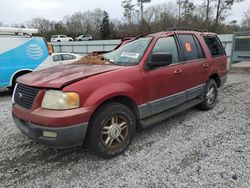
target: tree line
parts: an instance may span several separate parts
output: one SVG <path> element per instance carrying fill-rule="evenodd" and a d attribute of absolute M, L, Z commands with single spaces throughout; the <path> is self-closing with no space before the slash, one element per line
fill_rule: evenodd
<path fill-rule="evenodd" d="M 240 2 L 244 0 L 202 0 L 198 5 L 197 1 L 187 0 L 176 0 L 176 3 L 170 2 L 150 6 L 151 0 L 128 0 L 124 0 L 120 3 L 123 9 L 123 17 L 120 19 L 110 19 L 109 14 L 104 10 L 100 9 L 96 9 L 93 11 L 77 12 L 71 15 L 64 16 L 62 20 L 58 21 L 53 21 L 43 18 L 34 18 L 21 26 L 26 27 L 30 27 L 39 29 L 39 35 L 45 37 L 48 41 L 52 35 L 59 34 L 65 34 L 74 37 L 84 34 L 88 34 L 92 35 L 94 39 L 114 39 L 126 36 L 135 36 L 144 33 L 161 31 L 173 27 L 184 27 L 210 31 L 220 33 L 231 33 L 235 31 L 246 30 L 250 30 L 250 8 L 245 12 L 242 20 L 238 20 L 234 19 L 229 22 L 224 21 L 230 13 L 230 11 L 235 3 Z M 145 4 L 149 5 L 145 9 Z M 0 26 L 3 25 L 0 21 Z"/>

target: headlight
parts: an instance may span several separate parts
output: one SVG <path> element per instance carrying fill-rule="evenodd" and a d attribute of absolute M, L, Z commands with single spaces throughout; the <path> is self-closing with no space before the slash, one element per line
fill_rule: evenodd
<path fill-rule="evenodd" d="M 57 110 L 62 110 L 69 109 L 78 108 L 80 104 L 79 96 L 77 93 L 73 92 L 65 92 L 54 90 L 48 90 L 45 94 L 43 98 L 42 104 L 42 108 Z"/>

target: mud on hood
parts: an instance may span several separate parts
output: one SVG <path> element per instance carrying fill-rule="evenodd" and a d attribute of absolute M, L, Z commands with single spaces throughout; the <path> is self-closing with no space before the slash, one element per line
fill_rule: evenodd
<path fill-rule="evenodd" d="M 27 85 L 37 87 L 56 88 L 60 88 L 76 81 L 79 80 L 95 75 L 102 73 L 111 71 L 122 68 L 121 66 L 107 65 L 87 65 L 79 64 L 81 65 L 74 64 L 70 64 L 72 65 L 61 65 L 46 69 L 30 73 L 21 77 L 16 81 L 18 82 Z"/>

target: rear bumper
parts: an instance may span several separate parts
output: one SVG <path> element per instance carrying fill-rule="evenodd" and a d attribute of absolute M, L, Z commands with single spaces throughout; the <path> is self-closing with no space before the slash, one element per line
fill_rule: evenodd
<path fill-rule="evenodd" d="M 80 124 L 64 127 L 53 127 L 53 128 L 37 125 L 30 122 L 25 121 L 19 118 L 13 114 L 13 119 L 17 127 L 27 136 L 35 141 L 35 142 L 45 144 L 51 147 L 64 148 L 68 148 L 76 146 L 82 145 L 86 135 L 88 124 L 88 122 L 87 122 Z M 43 131 L 53 132 L 56 136 L 55 137 L 51 137 L 45 136 L 43 135 Z"/>

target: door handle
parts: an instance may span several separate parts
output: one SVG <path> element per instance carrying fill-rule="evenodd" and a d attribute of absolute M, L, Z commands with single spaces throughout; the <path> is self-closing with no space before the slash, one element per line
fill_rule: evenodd
<path fill-rule="evenodd" d="M 182 70 L 180 69 L 178 69 L 174 71 L 174 74 L 181 74 L 182 72 Z"/>
<path fill-rule="evenodd" d="M 203 66 L 204 68 L 208 68 L 209 66 L 209 64 L 208 63 L 204 63 Z"/>

